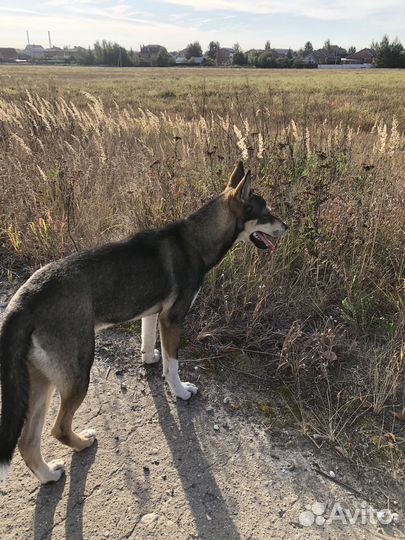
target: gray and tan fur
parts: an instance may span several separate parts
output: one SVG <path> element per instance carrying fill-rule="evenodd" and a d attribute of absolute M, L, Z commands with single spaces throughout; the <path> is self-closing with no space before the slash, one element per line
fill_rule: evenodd
<path fill-rule="evenodd" d="M 249 171 L 246 175 L 240 162 L 233 173 L 225 190 L 189 217 L 161 229 L 139 232 L 127 240 L 70 256 L 39 269 L 17 292 L 8 305 L 0 336 L 0 350 L 2 401 L 0 432 L 0 477 L 5 478 L 16 444 L 27 465 L 42 483 L 58 480 L 63 472 L 63 464 L 59 459 L 46 463 L 41 455 L 41 434 L 50 400 L 56 388 L 60 395 L 60 408 L 51 434 L 61 442 L 77 451 L 88 447 L 95 441 L 95 433 L 91 428 L 77 433 L 72 430 L 72 419 L 87 393 L 90 371 L 94 358 L 95 330 L 129 320 L 142 319 L 142 360 L 147 364 L 159 361 L 159 352 L 155 349 L 157 329 L 159 324 L 163 363 L 163 374 L 171 390 L 177 397 L 186 400 L 198 391 L 193 383 L 180 381 L 178 370 L 178 352 L 182 323 L 202 284 L 205 274 L 220 261 L 237 240 L 249 240 L 260 249 L 275 247 L 271 240 L 283 236 L 287 226 L 271 214 L 264 200 L 251 192 Z"/>

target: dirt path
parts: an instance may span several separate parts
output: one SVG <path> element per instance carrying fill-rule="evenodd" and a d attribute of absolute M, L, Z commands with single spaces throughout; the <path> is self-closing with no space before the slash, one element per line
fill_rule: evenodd
<path fill-rule="evenodd" d="M 48 436 L 51 420 L 55 415 L 58 399 L 54 398 L 47 425 L 44 452 L 47 459 L 64 457 L 67 472 L 58 483 L 41 486 L 24 465 L 17 451 L 8 481 L 0 485 L 0 539 L 119 539 L 192 539 L 232 540 L 243 539 L 353 538 L 360 539 L 402 537 L 399 526 L 363 523 L 349 525 L 336 520 L 331 523 L 308 525 L 315 516 L 307 507 L 318 501 L 328 507 L 320 518 L 331 515 L 335 501 L 351 511 L 360 506 L 363 497 L 337 484 L 316 472 L 316 466 L 327 472 L 333 467 L 339 479 L 341 466 L 328 452 L 317 455 L 307 441 L 296 430 L 288 429 L 274 432 L 256 415 L 244 409 L 243 404 L 249 392 L 253 397 L 256 390 L 242 381 L 230 379 L 225 386 L 201 369 L 189 369 L 188 379 L 199 384 L 199 394 L 189 402 L 175 401 L 165 387 L 160 375 L 160 366 L 145 368 L 139 364 L 139 340 L 129 334 L 113 331 L 99 336 L 89 393 L 75 420 L 77 429 L 91 427 L 97 430 L 98 440 L 92 448 L 76 455 Z M 359 483 L 354 489 L 364 492 Z"/>

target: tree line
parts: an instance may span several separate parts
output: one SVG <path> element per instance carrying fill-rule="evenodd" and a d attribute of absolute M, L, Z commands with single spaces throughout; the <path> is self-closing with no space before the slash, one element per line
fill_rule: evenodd
<path fill-rule="evenodd" d="M 163 67 L 176 65 L 175 58 L 169 54 L 166 48 L 161 46 L 157 54 L 146 58 L 142 54 L 132 49 L 128 50 L 116 43 L 105 41 L 97 41 L 94 46 L 82 51 L 76 55 L 75 59 L 78 64 L 87 65 L 98 65 L 128 67 L 147 66 L 156 66 Z M 263 49 L 252 49 L 248 51 L 243 51 L 239 44 L 235 43 L 233 47 L 233 54 L 230 62 L 234 65 L 241 66 L 253 66 L 259 68 L 296 68 L 309 67 L 303 60 L 311 53 L 315 52 L 311 42 L 307 41 L 303 47 L 296 51 L 289 49 L 286 55 L 281 55 L 272 48 L 268 40 Z M 385 68 L 405 68 L 405 50 L 402 44 L 397 38 L 392 41 L 385 35 L 380 42 L 372 42 L 371 47 L 374 52 L 374 63 L 376 67 Z M 204 55 L 201 44 L 197 41 L 189 44 L 183 52 L 188 65 L 195 65 L 195 58 L 204 57 L 204 65 L 213 66 L 220 64 L 219 58 L 221 47 L 219 41 L 211 41 Z M 342 49 L 342 55 L 350 55 L 357 51 L 353 45 L 346 50 Z M 331 51 L 332 47 L 330 40 L 326 40 L 323 47 L 326 52 Z"/>

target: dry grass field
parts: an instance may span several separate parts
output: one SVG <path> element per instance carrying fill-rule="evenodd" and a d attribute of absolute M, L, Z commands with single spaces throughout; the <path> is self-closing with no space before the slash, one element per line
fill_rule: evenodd
<path fill-rule="evenodd" d="M 251 246 L 237 245 L 210 275 L 189 319 L 190 341 L 201 356 L 232 356 L 234 369 L 268 380 L 281 380 L 298 425 L 317 446 L 328 445 L 360 467 L 365 461 L 382 471 L 388 462 L 397 481 L 402 481 L 405 461 L 404 310 L 404 95 L 403 72 L 390 70 L 356 71 L 201 69 L 125 69 L 0 66 L 0 251 L 2 276 L 12 281 L 22 268 L 32 268 L 72 252 L 124 236 L 140 229 L 160 225 L 187 215 L 224 186 L 235 161 L 243 159 L 254 172 L 255 189 L 269 200 L 274 209 L 290 226 L 289 234 L 273 255 L 258 252 Z M 214 377 L 221 359 L 210 364 Z"/>

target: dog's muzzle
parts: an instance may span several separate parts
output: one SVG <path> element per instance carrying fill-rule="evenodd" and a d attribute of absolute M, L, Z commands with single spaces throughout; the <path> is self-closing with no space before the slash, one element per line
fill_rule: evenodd
<path fill-rule="evenodd" d="M 269 249 L 273 253 L 276 249 L 276 240 L 265 233 L 258 231 L 254 231 L 249 237 L 250 241 L 259 249 L 264 250 Z"/>

